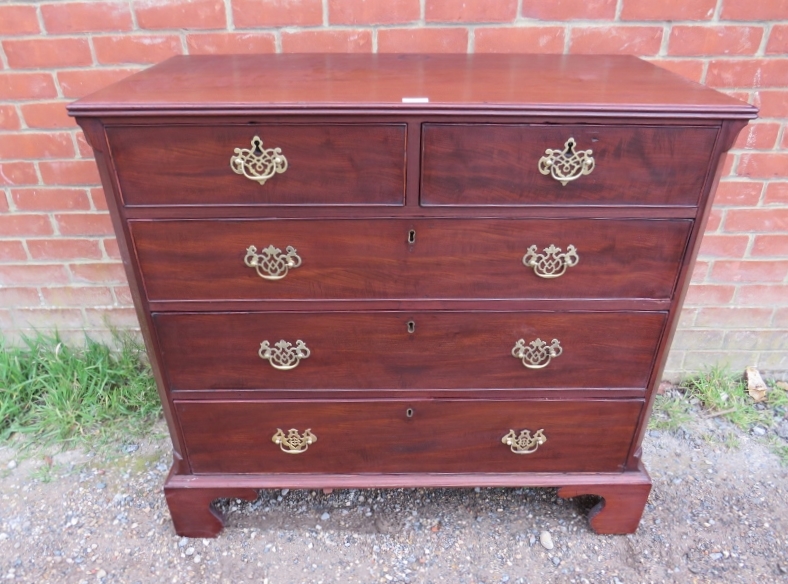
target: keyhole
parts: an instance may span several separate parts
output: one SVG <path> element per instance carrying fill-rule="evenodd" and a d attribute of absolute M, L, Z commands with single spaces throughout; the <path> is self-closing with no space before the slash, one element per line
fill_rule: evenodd
<path fill-rule="evenodd" d="M 415 331 L 415 321 L 412 320 L 407 322 L 407 327 L 408 333 L 414 333 Z"/>
<path fill-rule="evenodd" d="M 406 415 L 408 418 L 412 418 L 413 417 L 414 411 L 412 408 L 408 408 L 406 411 Z"/>
<path fill-rule="evenodd" d="M 416 236 L 416 232 L 414 229 L 410 229 L 408 233 L 408 243 L 410 244 L 414 244 L 415 242 Z"/>

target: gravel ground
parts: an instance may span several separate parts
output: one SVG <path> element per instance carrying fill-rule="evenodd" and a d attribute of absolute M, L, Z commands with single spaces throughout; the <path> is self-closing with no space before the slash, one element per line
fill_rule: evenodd
<path fill-rule="evenodd" d="M 436 489 L 301 491 L 263 491 L 255 503 L 228 501 L 221 503 L 229 513 L 228 528 L 215 540 L 181 538 L 174 534 L 161 488 L 169 465 L 167 438 L 159 436 L 138 444 L 116 446 L 111 455 L 71 451 L 47 457 L 38 454 L 27 459 L 10 449 L 0 450 L 0 580 L 43 583 L 136 582 L 296 583 L 482 583 L 569 582 L 576 583 L 703 582 L 788 583 L 788 470 L 758 441 L 739 432 L 739 448 L 727 449 L 720 438 L 733 430 L 723 420 L 698 418 L 692 427 L 675 434 L 651 431 L 644 443 L 644 458 L 655 485 L 638 532 L 629 536 L 598 536 L 591 532 L 584 517 L 593 499 L 560 500 L 551 489 Z"/>

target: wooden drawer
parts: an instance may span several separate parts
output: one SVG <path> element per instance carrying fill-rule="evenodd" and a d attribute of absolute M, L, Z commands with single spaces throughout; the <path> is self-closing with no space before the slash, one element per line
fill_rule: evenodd
<path fill-rule="evenodd" d="M 106 129 L 123 201 L 127 206 L 150 205 L 399 205 L 404 204 L 406 124 L 373 125 L 269 124 L 227 125 L 212 126 L 173 125 L 110 127 Z M 251 149 L 254 135 L 263 140 L 263 149 L 280 148 L 287 161 L 286 171 L 274 174 L 263 185 L 235 173 L 229 164 L 236 148 Z"/>
<path fill-rule="evenodd" d="M 362 312 L 155 313 L 153 317 L 170 386 L 173 390 L 244 389 L 312 390 L 317 389 L 420 390 L 439 389 L 574 388 L 645 388 L 668 313 L 658 312 L 396 312 Z M 277 370 L 258 354 L 264 340 L 273 348 L 281 339 L 293 345 L 302 340 L 310 354 L 290 370 Z M 556 338 L 562 351 L 543 368 L 527 368 L 512 352 L 520 338 L 527 344 L 539 339 L 549 344 Z"/>
<path fill-rule="evenodd" d="M 518 401 L 387 400 L 314 402 L 274 401 L 206 402 L 175 401 L 192 470 L 196 473 L 356 473 L 434 472 L 608 472 L 621 470 L 643 405 L 642 400 L 601 401 Z M 533 436 L 541 429 L 546 440 L 530 453 L 516 454 L 502 440 L 512 430 L 518 435 L 527 428 Z M 301 452 L 285 452 L 272 440 L 279 428 L 286 435 L 294 428 L 303 439 L 307 428 L 316 439 Z M 520 443 L 527 450 L 528 441 Z"/>
<path fill-rule="evenodd" d="M 717 128 L 675 127 L 566 125 L 430 124 L 423 124 L 422 205 L 476 206 L 481 205 L 505 206 L 544 205 L 631 205 L 646 206 L 667 205 L 696 206 L 710 163 L 710 154 L 717 135 Z M 575 151 L 593 150 L 594 166 L 592 172 L 564 185 L 549 174 L 540 173 L 539 162 L 548 149 L 563 151 L 569 137 L 576 141 Z"/>
<path fill-rule="evenodd" d="M 130 221 L 130 227 L 149 300 L 368 299 L 420 298 L 425 299 L 526 299 L 670 298 L 692 224 L 691 220 L 520 220 L 498 219 L 458 220 L 445 219 L 393 220 L 374 219 L 362 221 L 329 220 Z M 246 266 L 243 260 L 250 245 L 257 249 L 254 257 L 273 244 L 280 251 L 270 257 L 284 257 L 291 245 L 302 264 L 285 272 L 283 263 L 267 270 Z M 522 260 L 531 246 L 536 246 L 535 260 L 559 260 L 552 270 L 543 265 L 528 268 Z M 552 244 L 567 252 L 570 245 L 575 247 L 578 259 L 544 251 Z M 260 276 L 285 276 L 274 282 Z M 564 265 L 570 265 L 560 277 L 544 278 L 564 271 Z M 407 243 L 411 229 L 415 243 Z"/>

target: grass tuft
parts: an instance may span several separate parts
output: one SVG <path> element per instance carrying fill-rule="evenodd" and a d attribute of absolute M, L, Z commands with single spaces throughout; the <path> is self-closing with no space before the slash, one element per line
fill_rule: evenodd
<path fill-rule="evenodd" d="M 691 407 L 690 403 L 681 395 L 658 395 L 655 399 L 654 407 L 652 416 L 649 422 L 649 428 L 655 430 L 659 430 L 675 432 L 689 424 L 692 420 Z"/>
<path fill-rule="evenodd" d="M 41 335 L 25 338 L 22 346 L 9 346 L 0 338 L 0 439 L 6 440 L 14 434 L 29 438 L 27 443 L 43 446 L 57 443 L 65 447 L 96 442 L 102 442 L 145 432 L 160 415 L 161 410 L 154 382 L 142 345 L 128 333 L 115 333 L 116 349 L 87 337 L 83 347 L 72 347 L 63 343 L 57 335 Z"/>

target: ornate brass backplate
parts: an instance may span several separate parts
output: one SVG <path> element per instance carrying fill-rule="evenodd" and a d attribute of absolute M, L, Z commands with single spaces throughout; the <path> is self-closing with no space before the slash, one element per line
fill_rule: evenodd
<path fill-rule="evenodd" d="M 231 157 L 230 164 L 231 168 L 236 174 L 240 174 L 262 185 L 277 173 L 283 173 L 287 170 L 288 164 L 286 157 L 281 153 L 281 148 L 275 148 L 263 149 L 263 142 L 259 136 L 253 136 L 250 149 L 238 148 L 233 149 L 235 154 Z"/>
<path fill-rule="evenodd" d="M 544 444 L 547 440 L 542 428 L 532 436 L 529 430 L 523 429 L 518 436 L 512 428 L 509 433 L 504 436 L 501 441 L 506 445 L 510 446 L 511 451 L 516 454 L 530 454 L 536 451 L 540 445 Z"/>
<path fill-rule="evenodd" d="M 543 175 L 550 175 L 564 186 L 569 182 L 575 180 L 581 176 L 590 174 L 595 166 L 592 150 L 575 151 L 576 141 L 571 136 L 566 142 L 563 150 L 546 149 L 545 156 L 539 159 L 538 168 Z"/>
<path fill-rule="evenodd" d="M 301 359 L 305 359 L 309 357 L 311 353 L 303 341 L 297 340 L 295 346 L 285 340 L 281 340 L 276 343 L 272 349 L 268 341 L 266 340 L 261 343 L 258 353 L 261 358 L 269 361 L 272 367 L 279 370 L 291 370 L 298 366 Z"/>
<path fill-rule="evenodd" d="M 512 350 L 512 354 L 515 358 L 520 359 L 525 367 L 533 369 L 540 369 L 545 367 L 550 363 L 551 359 L 560 356 L 562 351 L 559 340 L 553 339 L 550 345 L 538 338 L 526 345 L 524 339 L 519 339 L 516 343 Z"/>
<path fill-rule="evenodd" d="M 258 275 L 262 278 L 268 280 L 278 280 L 284 278 L 288 273 L 289 269 L 293 268 L 297 268 L 301 265 L 302 261 L 296 252 L 296 249 L 291 246 L 286 246 L 286 254 L 279 249 L 270 244 L 267 248 L 263 248 L 258 255 L 256 246 L 249 246 L 246 251 L 244 261 L 247 266 L 255 269 Z"/>
<path fill-rule="evenodd" d="M 277 432 L 273 435 L 272 442 L 278 444 L 283 452 L 290 454 L 299 454 L 305 452 L 309 446 L 317 441 L 317 437 L 313 434 L 310 429 L 306 429 L 304 433 L 300 435 L 297 429 L 290 429 L 286 436 L 280 428 L 277 428 Z"/>
<path fill-rule="evenodd" d="M 532 268 L 537 276 L 547 279 L 556 278 L 564 274 L 569 267 L 574 267 L 580 261 L 574 245 L 568 245 L 566 253 L 560 248 L 552 244 L 548 247 L 543 249 L 543 253 L 537 253 L 537 246 L 533 245 L 529 247 L 522 260 L 524 265 Z"/>

